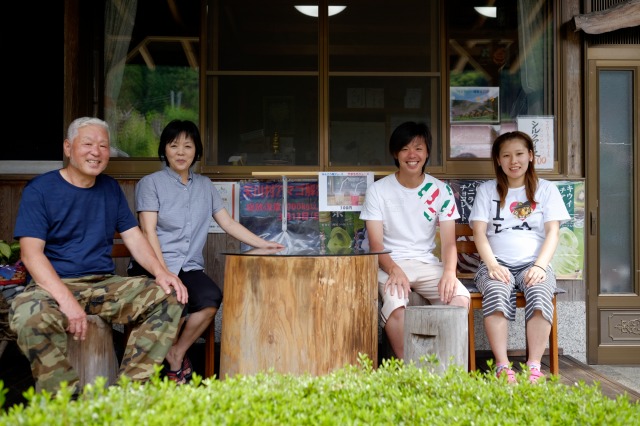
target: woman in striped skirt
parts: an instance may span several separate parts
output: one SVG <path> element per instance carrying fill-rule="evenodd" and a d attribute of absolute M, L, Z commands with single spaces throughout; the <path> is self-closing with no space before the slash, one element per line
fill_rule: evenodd
<path fill-rule="evenodd" d="M 523 132 L 515 131 L 500 135 L 493 143 L 492 154 L 496 178 L 479 185 L 469 219 L 474 235 L 474 240 L 482 261 L 475 276 L 475 284 L 483 296 L 483 313 L 485 329 L 496 363 L 498 377 L 505 376 L 508 383 L 516 383 L 516 377 L 507 357 L 508 321 L 515 321 L 516 303 L 515 291 L 523 292 L 526 300 L 525 314 L 528 354 L 529 381 L 535 382 L 544 376 L 541 371 L 541 359 L 549 337 L 553 315 L 552 299 L 556 286 L 556 278 L 550 263 L 558 243 L 560 225 L 570 218 L 559 190 L 552 182 L 538 178 L 535 169 L 534 144 L 530 136 Z"/>

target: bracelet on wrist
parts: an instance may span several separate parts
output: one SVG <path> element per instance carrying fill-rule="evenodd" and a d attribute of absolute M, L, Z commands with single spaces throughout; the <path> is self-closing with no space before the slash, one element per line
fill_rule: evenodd
<path fill-rule="evenodd" d="M 546 273 L 546 269 L 540 266 L 541 265 L 534 264 L 531 266 L 537 267 L 541 269 Z"/>

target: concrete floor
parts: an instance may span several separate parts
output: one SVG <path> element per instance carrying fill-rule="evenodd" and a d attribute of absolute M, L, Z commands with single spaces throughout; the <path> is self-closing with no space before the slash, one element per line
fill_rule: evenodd
<path fill-rule="evenodd" d="M 640 365 L 588 365 L 592 368 L 607 376 L 625 386 L 632 389 L 640 394 Z"/>

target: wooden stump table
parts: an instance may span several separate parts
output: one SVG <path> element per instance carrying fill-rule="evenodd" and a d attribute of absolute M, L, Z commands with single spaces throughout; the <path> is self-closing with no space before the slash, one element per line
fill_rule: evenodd
<path fill-rule="evenodd" d="M 362 251 L 336 255 L 313 253 L 298 254 L 261 250 L 252 250 L 248 252 L 226 253 L 224 296 L 224 314 L 222 320 L 220 364 L 220 378 L 264 372 L 270 369 L 282 373 L 321 375 L 349 364 L 357 364 L 359 353 L 367 354 L 377 368 L 378 325 L 377 254 Z"/>

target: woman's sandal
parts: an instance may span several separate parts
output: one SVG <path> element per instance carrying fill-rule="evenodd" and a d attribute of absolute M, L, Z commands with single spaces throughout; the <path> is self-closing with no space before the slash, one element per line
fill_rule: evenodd
<path fill-rule="evenodd" d="M 534 384 L 536 383 L 541 379 L 545 377 L 545 376 L 541 371 L 541 365 L 540 363 L 532 362 L 527 362 L 527 366 L 529 371 L 529 375 L 528 380 L 529 378 L 530 383 Z"/>
<path fill-rule="evenodd" d="M 179 369 L 175 371 L 169 370 L 166 371 L 166 376 L 169 380 L 174 382 L 178 385 L 186 384 L 187 382 L 184 376 L 183 377 L 183 373 L 182 369 Z"/>
<path fill-rule="evenodd" d="M 517 382 L 516 375 L 514 371 L 512 369 L 505 365 L 505 366 L 498 367 L 497 374 L 496 372 L 496 376 L 499 380 L 502 376 L 507 376 L 507 383 L 512 384 L 516 384 Z"/>
<path fill-rule="evenodd" d="M 545 375 L 538 369 L 533 368 L 529 370 L 529 379 L 530 383 L 534 384 L 541 380 L 545 378 Z"/>
<path fill-rule="evenodd" d="M 192 377 L 193 369 L 191 362 L 187 355 L 185 355 L 183 359 L 181 370 L 182 372 L 182 376 L 185 380 L 186 382 L 190 381 Z"/>

